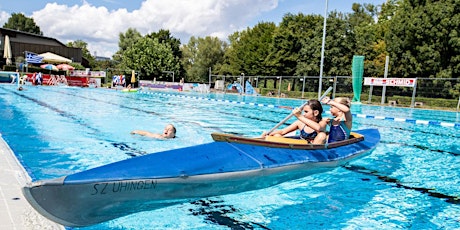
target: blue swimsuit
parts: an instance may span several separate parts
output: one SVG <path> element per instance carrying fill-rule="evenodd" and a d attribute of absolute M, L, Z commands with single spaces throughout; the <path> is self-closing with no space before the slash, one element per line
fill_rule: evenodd
<path fill-rule="evenodd" d="M 331 125 L 329 133 L 328 142 L 328 143 L 337 142 L 335 141 L 340 141 L 348 139 L 350 135 L 350 131 L 347 126 L 346 126 L 344 121 L 341 121 L 339 125 L 332 125 L 332 119 L 330 123 Z"/>
<path fill-rule="evenodd" d="M 317 132 L 315 131 L 311 132 L 313 133 L 308 133 L 304 131 L 304 129 L 306 125 L 300 130 L 300 138 L 308 141 L 313 141 L 317 135 Z"/>

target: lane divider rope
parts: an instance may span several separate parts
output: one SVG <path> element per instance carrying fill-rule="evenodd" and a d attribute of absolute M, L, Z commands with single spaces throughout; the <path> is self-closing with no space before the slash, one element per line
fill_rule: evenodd
<path fill-rule="evenodd" d="M 399 122 L 403 122 L 415 124 L 429 125 L 436 126 L 449 127 L 460 128 L 460 123 L 454 123 L 437 121 L 425 120 L 420 120 L 408 118 L 398 118 L 382 116 L 378 116 L 362 114 L 351 114 L 355 117 L 370 119 L 383 120 L 390 120 Z M 167 93 L 157 92 L 150 92 L 140 91 L 137 93 L 145 94 L 165 96 L 183 98 L 188 98 L 202 100 L 221 102 L 236 104 L 248 105 L 260 107 L 276 108 L 285 109 L 294 109 L 289 106 L 285 106 L 266 104 L 250 102 L 242 102 L 229 100 L 209 98 L 194 96 L 180 95 Z M 326 111 L 325 114 L 330 114 L 330 111 Z"/>

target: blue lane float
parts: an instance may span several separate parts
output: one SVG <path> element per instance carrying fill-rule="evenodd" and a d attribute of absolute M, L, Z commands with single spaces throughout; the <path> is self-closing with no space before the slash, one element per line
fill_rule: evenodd
<path fill-rule="evenodd" d="M 403 122 L 417 124 L 429 125 L 438 126 L 449 127 L 453 127 L 457 128 L 460 127 L 460 123 L 454 123 L 435 121 L 424 120 L 420 120 L 405 118 L 396 118 L 392 117 L 378 116 L 362 114 L 353 114 L 353 116 L 361 118 L 375 119 L 380 120 L 391 120 L 399 122 Z"/>
<path fill-rule="evenodd" d="M 383 120 L 390 120 L 400 122 L 405 122 L 407 123 L 418 124 L 436 126 L 449 127 L 460 128 L 460 123 L 454 123 L 437 121 L 423 120 L 419 120 L 408 118 L 398 118 L 392 117 L 380 116 L 361 114 L 351 114 L 355 117 L 370 119 Z M 229 100 L 217 99 L 207 98 L 195 96 L 180 95 L 172 94 L 157 92 L 152 92 L 138 91 L 142 94 L 147 94 L 173 97 L 186 98 L 211 101 L 222 102 L 234 104 L 248 105 L 252 106 L 263 107 L 274 108 L 287 109 L 291 109 L 293 107 L 268 104 L 248 102 L 242 102 Z M 330 114 L 330 112 L 326 110 L 326 114 Z"/>

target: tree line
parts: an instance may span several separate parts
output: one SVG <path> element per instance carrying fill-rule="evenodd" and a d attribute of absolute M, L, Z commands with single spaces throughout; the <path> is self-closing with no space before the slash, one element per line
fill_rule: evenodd
<path fill-rule="evenodd" d="M 437 96 L 447 98 L 458 98 L 460 90 L 460 83 L 458 79 L 460 68 L 460 0 L 389 0 L 380 6 L 353 3 L 351 13 L 329 12 L 327 20 L 323 76 L 351 76 L 351 63 L 354 55 L 361 55 L 365 57 L 364 73 L 365 77 L 383 77 L 384 73 L 386 55 L 390 58 L 388 77 L 420 78 L 433 79 L 433 81 L 423 81 L 426 87 L 440 89 L 423 96 Z M 247 76 L 319 76 L 324 18 L 318 14 L 286 13 L 278 25 L 272 22 L 260 22 L 254 26 L 232 33 L 225 42 L 215 37 L 191 37 L 187 44 L 183 44 L 170 34 L 169 30 L 162 30 L 142 36 L 135 28 L 128 28 L 126 32 L 119 34 L 119 49 L 113 56 L 114 62 L 104 63 L 91 62 L 93 68 L 104 68 L 133 69 L 139 72 L 142 79 L 172 80 L 164 71 L 173 71 L 177 79 L 183 78 L 188 82 L 208 82 L 209 69 L 213 75 L 222 75 L 239 76 L 242 72 Z M 313 88 L 305 90 L 315 91 L 314 86 L 306 86 Z M 435 79 L 452 79 L 448 81 Z"/>

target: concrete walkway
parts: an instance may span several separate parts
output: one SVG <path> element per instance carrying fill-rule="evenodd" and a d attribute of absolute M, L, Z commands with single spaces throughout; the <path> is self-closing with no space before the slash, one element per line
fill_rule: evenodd
<path fill-rule="evenodd" d="M 42 216 L 31 207 L 23 195 L 21 189 L 25 184 L 31 180 L 29 176 L 25 171 L 21 164 L 17 160 L 11 149 L 3 139 L 0 133 L 0 229 L 17 230 L 23 230 L 38 229 L 42 230 L 57 229 L 61 230 L 66 228 L 49 220 Z"/>

